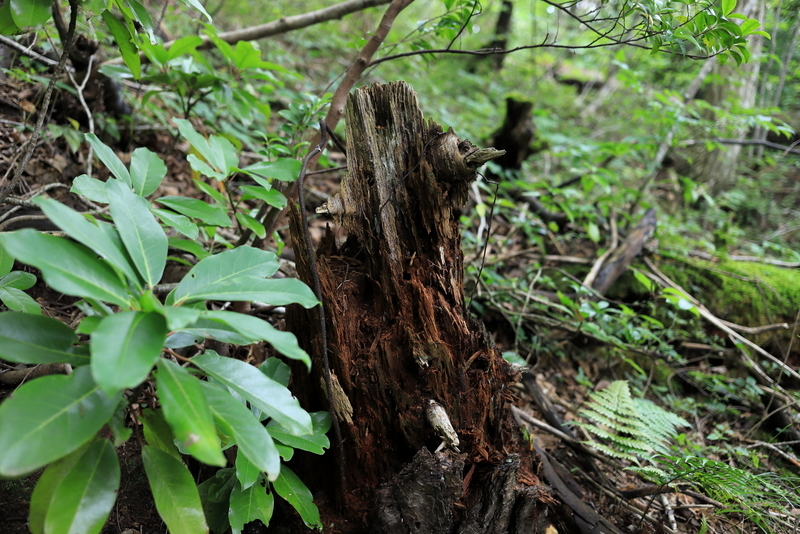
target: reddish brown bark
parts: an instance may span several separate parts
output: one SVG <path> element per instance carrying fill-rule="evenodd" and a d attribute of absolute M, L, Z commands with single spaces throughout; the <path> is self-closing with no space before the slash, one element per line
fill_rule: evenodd
<path fill-rule="evenodd" d="M 478 166 L 502 153 L 493 149 L 480 149 L 421 116 L 414 93 L 404 82 L 361 88 L 349 97 L 346 111 L 348 170 L 339 194 L 329 200 L 326 208 L 340 228 L 327 233 L 317 251 L 317 263 L 328 320 L 328 346 L 331 368 L 353 408 L 352 424 L 345 413 L 339 414 L 344 442 L 344 492 L 329 466 L 334 455 L 327 456 L 327 471 L 308 484 L 322 484 L 344 500 L 344 509 L 370 523 L 370 532 L 483 532 L 483 523 L 494 532 L 512 517 L 518 492 L 516 484 L 520 461 L 505 451 L 513 449 L 516 432 L 506 429 L 508 386 L 515 376 L 478 323 L 465 310 L 462 277 L 463 263 L 457 213 L 464 203 Z M 431 455 L 442 441 L 425 417 L 429 400 L 437 400 L 446 410 L 459 437 L 461 454 L 451 450 Z M 294 390 L 308 397 L 301 400 L 313 409 L 327 409 L 327 400 L 320 388 L 320 364 L 309 378 L 299 375 Z M 292 227 L 301 278 L 311 282 L 297 215 Z M 308 339 L 311 322 L 300 313 L 289 320 L 299 337 Z M 425 510 L 448 510 L 430 525 L 419 515 Z M 531 492 L 525 493 L 526 510 L 533 511 Z M 417 529 L 403 530 L 412 518 L 421 523 Z M 318 332 L 311 352 L 320 355 Z M 489 496 L 482 492 L 494 486 L 499 493 Z M 320 463 L 308 476 L 321 475 Z M 487 512 L 485 504 L 497 501 Z"/>

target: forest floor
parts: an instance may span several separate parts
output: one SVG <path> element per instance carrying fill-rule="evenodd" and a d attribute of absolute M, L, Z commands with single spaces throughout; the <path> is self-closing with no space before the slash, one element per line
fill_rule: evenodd
<path fill-rule="evenodd" d="M 559 472 L 572 491 L 623 532 L 665 532 L 664 525 L 684 533 L 711 532 L 759 532 L 740 514 L 719 514 L 716 506 L 686 493 L 671 492 L 657 498 L 645 497 L 624 501 L 608 487 L 631 489 L 643 484 L 633 473 L 596 461 L 597 473 L 587 473 L 585 458 L 581 458 L 558 437 L 535 427 L 528 427 L 536 442 L 564 466 Z M 611 357 L 606 345 L 581 334 L 555 328 L 539 327 L 540 345 L 549 349 L 527 351 L 531 372 L 565 421 L 577 419 L 578 408 L 588 399 L 590 383 L 597 391 L 615 379 L 628 377 L 630 366 L 617 357 Z M 52 197 L 80 209 L 82 203 L 69 190 L 72 178 L 86 172 L 85 150 L 71 151 L 66 137 L 43 136 L 25 170 L 23 181 L 13 195 L 26 200 L 44 190 Z M 131 441 L 121 449 L 122 486 L 104 533 L 151 534 L 165 531 L 149 492 L 135 441 Z M 731 403 L 740 402 L 721 388 L 717 412 L 696 417 L 689 433 L 724 446 L 724 450 L 751 448 L 757 441 L 751 432 L 761 419 L 746 409 L 732 409 Z M 0 88 L 0 175 L 3 187 L 8 183 L 10 166 L 21 156 L 21 148 L 31 133 L 19 127 L 30 120 L 24 111 L 26 103 L 34 99 L 37 88 L 5 81 Z M 198 197 L 202 194 L 194 188 L 186 154 L 188 147 L 176 142 L 167 130 L 152 129 L 136 131 L 129 146 L 117 148 L 122 161 L 136 146 L 145 146 L 156 152 L 168 164 L 168 175 L 157 195 L 181 195 Z M 26 533 L 29 499 L 39 473 L 21 480 L 0 481 L 0 532 L 8 534 Z M 502 310 L 512 311 L 510 304 L 491 305 L 491 288 L 481 288 L 475 299 L 485 303 L 483 320 L 498 346 L 505 351 L 518 351 L 513 325 Z M 524 252 L 524 236 L 506 239 L 502 251 L 490 249 L 486 260 L 497 274 L 511 278 L 529 269 Z M 72 298 L 50 291 L 41 281 L 29 292 L 41 305 L 45 314 L 74 325 L 80 312 L 72 305 Z M 0 232 L 27 227 L 50 229 L 34 209 L 6 204 L 0 207 Z M 310 179 L 312 209 L 338 188 L 338 176 L 331 174 Z M 587 258 L 580 268 L 587 271 L 595 256 L 594 247 L 584 241 L 564 242 L 563 256 Z M 539 421 L 545 418 L 521 382 L 514 390 L 518 399 L 517 407 Z M 800 466 L 788 457 L 767 452 L 760 457 L 760 470 L 771 470 L 778 464 L 797 473 Z M 723 356 L 708 347 L 694 359 L 693 368 L 704 369 L 726 364 Z M 493 229 L 500 238 L 508 231 L 507 221 L 498 216 Z M 701 396 L 707 393 L 684 384 L 682 396 Z M 797 350 L 789 353 L 788 365 L 796 369 L 800 363 Z M 312 236 L 318 237 L 327 221 L 316 219 Z M 328 526 L 333 515 L 328 505 L 322 505 L 323 520 Z M 0 386 L 0 401 L 13 393 L 13 387 Z M 688 366 L 675 373 L 675 381 L 687 376 Z M 492 264 L 501 254 L 507 258 L 502 267 Z M 56 111 L 54 121 L 62 127 L 69 128 Z M 15 366 L 0 362 L 0 371 L 12 370 Z M 472 250 L 473 263 L 481 262 L 480 254 Z M 95 177 L 104 178 L 105 169 L 95 169 Z M 742 376 L 740 370 L 730 369 L 730 375 Z M 32 271 L 29 267 L 17 264 L 16 269 Z M 279 231 L 288 234 L 285 223 Z M 534 455 L 532 439 L 531 450 L 523 453 Z M 650 518 L 642 521 L 643 512 Z M 336 527 L 324 531 L 337 532 Z M 289 246 L 290 236 L 284 235 Z"/>

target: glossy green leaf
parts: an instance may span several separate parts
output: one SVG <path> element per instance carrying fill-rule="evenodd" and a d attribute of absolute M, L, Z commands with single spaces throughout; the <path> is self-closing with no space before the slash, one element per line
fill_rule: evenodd
<path fill-rule="evenodd" d="M 119 447 L 129 440 L 132 434 L 133 429 L 127 426 L 126 421 L 128 404 L 127 400 L 123 400 L 117 407 L 114 413 L 108 423 L 108 426 L 112 433 L 114 447 Z"/>
<path fill-rule="evenodd" d="M 110 147 L 104 144 L 95 134 L 87 133 L 85 138 L 93 148 L 96 155 L 101 161 L 111 172 L 113 176 L 130 186 L 131 184 L 131 178 L 128 170 L 123 163 Z M 119 21 L 113 15 L 109 14 L 118 24 L 123 24 Z M 124 30 L 127 32 L 127 28 Z"/>
<path fill-rule="evenodd" d="M 289 433 L 279 424 L 273 421 L 268 424 L 267 429 L 271 436 L 275 439 L 286 445 L 320 455 L 324 454 L 326 449 L 330 447 L 330 442 L 326 434 L 330 428 L 331 424 L 330 414 L 327 412 L 316 412 L 311 414 L 313 425 L 313 433 L 301 436 L 296 436 Z"/>
<path fill-rule="evenodd" d="M 267 376 L 282 385 L 288 387 L 290 379 L 291 371 L 290 367 L 279 358 L 271 357 L 265 360 L 259 367 L 260 371 Z"/>
<path fill-rule="evenodd" d="M 153 312 L 125 311 L 103 318 L 98 326 L 93 330 L 91 338 L 91 365 L 92 373 L 96 381 L 109 395 L 138 385 L 146 379 L 162 350 L 167 333 L 166 320 L 163 315 Z"/>
<path fill-rule="evenodd" d="M 256 198 L 263 201 L 267 204 L 278 209 L 283 209 L 287 204 L 287 199 L 278 189 L 270 189 L 268 190 L 259 186 L 251 186 L 245 185 L 240 187 L 240 188 L 244 194 L 243 199 Z"/>
<path fill-rule="evenodd" d="M 106 189 L 106 183 L 91 177 L 85 174 L 81 174 L 73 180 L 73 184 L 70 191 L 74 193 L 79 194 L 94 202 L 106 204 L 108 203 L 108 195 Z"/>
<path fill-rule="evenodd" d="M 201 317 L 224 323 L 253 342 L 263 340 L 269 342 L 274 348 L 287 357 L 301 361 L 306 364 L 308 371 L 312 367 L 309 355 L 299 346 L 296 336 L 292 333 L 278 330 L 262 319 L 249 315 L 225 311 L 208 311 L 202 312 Z"/>
<path fill-rule="evenodd" d="M 312 432 L 312 423 L 310 415 L 300 407 L 299 401 L 294 397 L 288 389 L 267 377 L 256 368 L 249 364 L 235 359 L 222 357 L 211 351 L 207 351 L 203 354 L 192 358 L 192 362 L 220 382 L 246 399 L 254 406 L 283 425 L 290 432 L 296 435 L 308 434 Z"/>
<path fill-rule="evenodd" d="M 71 237 L 91 249 L 96 253 L 122 272 L 131 281 L 138 284 L 139 277 L 134 269 L 115 228 L 104 223 L 92 222 L 77 212 L 63 204 L 52 199 L 39 198 L 35 201 L 49 219 Z"/>
<path fill-rule="evenodd" d="M 156 154 L 148 149 L 143 147 L 136 148 L 131 157 L 130 172 L 131 180 L 134 192 L 138 195 L 145 197 L 153 193 L 159 187 L 167 172 L 167 167 L 161 158 Z"/>
<path fill-rule="evenodd" d="M 266 235 L 266 230 L 264 226 L 255 218 L 247 214 L 240 212 L 236 212 L 236 218 L 241 226 L 250 230 L 257 236 L 263 239 Z"/>
<path fill-rule="evenodd" d="M 265 428 L 249 409 L 235 398 L 227 391 L 214 384 L 202 382 L 203 390 L 216 421 L 229 425 L 235 441 L 239 448 L 239 455 L 244 455 L 256 468 L 258 472 L 266 472 L 273 481 L 280 472 L 280 458 L 272 438 Z M 240 479 L 241 483 L 246 487 L 246 480 Z M 237 471 L 239 465 L 237 460 Z"/>
<path fill-rule="evenodd" d="M 29 512 L 29 529 L 32 534 L 44 534 L 44 525 L 47 514 L 52 502 L 54 493 L 64 478 L 72 469 L 93 442 L 87 443 L 66 456 L 52 463 L 47 467 L 39 478 L 32 494 Z"/>
<path fill-rule="evenodd" d="M 300 515 L 307 527 L 321 529 L 322 525 L 319 514 L 319 510 L 313 501 L 313 496 L 307 487 L 294 472 L 289 469 L 286 465 L 282 465 L 280 475 L 273 485 L 276 493 L 290 503 Z"/>
<path fill-rule="evenodd" d="M 141 62 L 138 52 L 138 48 L 135 43 L 134 36 L 132 36 L 127 26 L 113 15 L 110 11 L 104 10 L 101 15 L 104 21 L 112 34 L 126 64 L 136 80 L 141 77 Z M 126 181 L 130 186 L 130 178 Z"/>
<path fill-rule="evenodd" d="M 182 462 L 165 452 L 151 446 L 145 446 L 142 451 L 142 456 L 145 469 L 159 514 L 164 521 L 171 534 L 198 534 L 207 533 L 208 529 L 201 504 L 197 488 L 191 474 Z"/>
<path fill-rule="evenodd" d="M 212 205 L 198 199 L 176 196 L 168 196 L 157 199 L 157 202 L 172 209 L 177 212 L 189 217 L 198 219 L 207 224 L 212 226 L 231 227 L 231 222 L 226 210 L 222 206 Z"/>
<path fill-rule="evenodd" d="M 147 444 L 157 448 L 180 460 L 180 454 L 174 443 L 174 435 L 170 427 L 164 418 L 162 410 L 144 409 L 141 413 L 139 418 L 143 426 L 143 433 Z"/>
<path fill-rule="evenodd" d="M 172 120 L 178 127 L 180 133 L 206 160 L 210 160 L 211 154 L 211 150 L 206 138 L 195 130 L 191 122 L 185 119 L 173 118 Z"/>
<path fill-rule="evenodd" d="M 722 0 L 722 16 L 726 16 L 730 14 L 736 6 L 737 0 Z"/>
<path fill-rule="evenodd" d="M 265 488 L 260 484 L 255 484 L 243 490 L 238 484 L 232 491 L 230 497 L 230 504 L 229 521 L 233 534 L 240 534 L 245 525 L 252 521 L 259 520 L 266 526 L 268 526 L 273 514 L 274 508 L 274 498 L 272 494 L 268 494 Z"/>
<path fill-rule="evenodd" d="M 94 442 L 66 474 L 52 496 L 52 500 L 45 519 L 45 533 L 50 534 L 96 534 L 101 530 L 114 504 L 120 480 L 120 469 L 118 459 L 114 448 L 108 440 L 101 439 Z"/>
<path fill-rule="evenodd" d="M 170 248 L 182 251 L 187 252 L 193 255 L 199 260 L 205 259 L 205 258 L 210 256 L 210 253 L 197 242 L 179 238 L 169 238 L 168 242 Z"/>
<path fill-rule="evenodd" d="M 50 17 L 50 10 L 53 0 L 7 0 L 10 4 L 10 9 L 13 20 L 17 27 L 21 29 L 25 29 L 38 26 L 45 23 Z"/>
<path fill-rule="evenodd" d="M 117 227 L 120 236 L 135 266 L 147 284 L 151 286 L 157 284 L 160 280 L 165 267 L 168 247 L 168 241 L 164 232 L 151 213 L 148 202 L 141 197 L 131 192 L 129 188 L 119 181 L 109 181 L 107 188 L 109 195 L 111 213 Z"/>
<path fill-rule="evenodd" d="M 0 358 L 8 361 L 31 364 L 43 364 L 59 362 L 68 363 L 78 366 L 89 364 L 89 358 L 71 353 L 70 349 L 78 340 L 73 330 L 60 321 L 45 316 L 33 315 L 28 313 L 6 312 L 0 314 Z"/>
<path fill-rule="evenodd" d="M 227 277 L 223 280 L 202 286 L 185 277 L 179 285 L 176 291 L 176 304 L 201 300 L 257 301 L 276 306 L 297 303 L 307 308 L 315 307 L 319 303 L 310 288 L 300 280 L 291 278 L 283 279 L 267 279 L 249 276 L 232 278 Z"/>
<path fill-rule="evenodd" d="M 183 215 L 167 210 L 152 208 L 151 211 L 165 224 L 175 229 L 190 239 L 196 240 L 199 234 L 199 227 L 187 217 Z"/>
<path fill-rule="evenodd" d="M 130 304 L 128 291 L 111 267 L 99 260 L 92 251 L 85 247 L 62 238 L 42 234 L 30 229 L 0 234 L 0 241 L 18 260 L 36 267 L 41 271 L 44 279 L 52 289 L 69 295 L 92 298 L 126 307 Z"/>
<path fill-rule="evenodd" d="M 161 359 L 158 364 L 157 385 L 164 415 L 181 447 L 190 454 L 202 462 L 222 467 L 227 463 L 223 454 L 206 397 L 198 379 L 183 368 L 167 359 Z"/>
<path fill-rule="evenodd" d="M 109 398 L 94 382 L 88 367 L 78 367 L 70 376 L 58 375 L 47 376 L 30 381 L 22 386 L 0 406 L 0 475 L 11 477 L 22 476 L 72 452 L 86 442 L 104 426 L 113 413 L 119 401 L 119 397 Z"/>
<path fill-rule="evenodd" d="M 14 271 L 0 278 L 0 287 L 24 290 L 31 288 L 36 282 L 36 278 L 33 274 L 20 271 Z"/>
<path fill-rule="evenodd" d="M 245 455 L 237 452 L 235 463 L 236 476 L 243 489 L 246 489 L 252 486 L 258 479 L 262 472 L 259 468 L 254 465 Z"/>
<path fill-rule="evenodd" d="M 0 300 L 9 310 L 38 315 L 41 315 L 41 307 L 34 299 L 22 291 L 13 287 L 4 287 L 0 286 Z"/>
<path fill-rule="evenodd" d="M 293 182 L 298 178 L 302 165 L 300 161 L 290 158 L 279 158 L 275 161 L 271 162 L 260 162 L 241 169 L 245 172 L 255 174 L 267 178 L 272 178 L 286 182 Z"/>
<path fill-rule="evenodd" d="M 200 179 L 194 179 L 193 182 L 198 189 L 204 193 L 208 195 L 220 205 L 226 205 L 228 201 L 226 198 L 219 190 Z"/>
<path fill-rule="evenodd" d="M 177 303 L 195 300 L 208 300 L 204 295 L 219 293 L 228 287 L 238 279 L 263 278 L 272 275 L 278 270 L 279 264 L 274 253 L 247 246 L 241 246 L 206 258 L 196 264 L 181 281 L 175 291 L 174 298 Z"/>
<path fill-rule="evenodd" d="M 11 10 L 11 2 L 6 0 L 0 7 L 0 35 L 13 35 L 21 32 L 22 30 L 15 24 Z"/>

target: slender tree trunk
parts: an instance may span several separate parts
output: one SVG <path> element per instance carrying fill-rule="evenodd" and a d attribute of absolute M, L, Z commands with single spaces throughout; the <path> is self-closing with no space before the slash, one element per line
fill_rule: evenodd
<path fill-rule="evenodd" d="M 331 465 L 336 455 L 304 460 L 298 468 L 309 486 L 342 498 L 342 524 L 360 525 L 347 532 L 394 533 L 531 533 L 543 507 L 535 498 L 537 491 L 519 482 L 519 473 L 532 473 L 532 456 L 511 454 L 519 444 L 506 407 L 511 397 L 508 386 L 516 377 L 479 325 L 465 310 L 462 275 L 463 263 L 457 211 L 465 202 L 479 166 L 503 153 L 493 149 L 480 149 L 421 116 L 415 93 L 404 82 L 360 88 L 350 95 L 345 112 L 348 152 L 348 172 L 337 195 L 324 206 L 340 228 L 328 231 L 317 250 L 317 264 L 328 321 L 328 350 L 335 383 L 337 412 L 342 425 L 345 463 L 337 477 Z M 311 375 L 295 372 L 293 391 L 302 393 L 301 401 L 311 409 L 329 409 L 320 385 L 319 362 Z M 303 310 L 291 310 L 287 320 L 300 339 L 315 340 L 311 353 L 320 354 L 319 340 Z M 296 211 L 291 225 L 301 278 L 311 281 L 299 220 Z M 458 440 L 435 428 L 437 411 L 435 401 L 452 423 Z"/>

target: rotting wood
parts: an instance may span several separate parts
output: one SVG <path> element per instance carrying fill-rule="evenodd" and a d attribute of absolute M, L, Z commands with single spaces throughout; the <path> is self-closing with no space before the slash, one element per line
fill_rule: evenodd
<path fill-rule="evenodd" d="M 463 258 L 457 218 L 479 166 L 503 153 L 494 149 L 481 149 L 421 116 L 414 91 L 404 82 L 360 88 L 349 97 L 346 112 L 349 174 L 342 180 L 341 191 L 324 206 L 339 228 L 328 231 L 317 248 L 316 261 L 327 318 L 329 364 L 352 407 L 352 423 L 342 422 L 345 458 L 344 489 L 331 469 L 331 455 L 321 459 L 300 458 L 301 479 L 337 497 L 347 520 L 360 522 L 366 532 L 398 532 L 396 522 L 401 516 L 407 529 L 410 510 L 429 511 L 422 503 L 452 508 L 453 519 L 437 526 L 437 532 L 507 532 L 526 513 L 532 517 L 544 510 L 545 493 L 519 485 L 518 473 L 533 481 L 533 456 L 514 457 L 519 436 L 505 407 L 512 395 L 507 388 L 517 377 L 485 334 L 484 328 L 470 317 L 464 305 Z M 432 457 L 431 453 L 442 441 L 426 419 L 430 399 L 443 405 L 458 435 L 463 456 L 448 448 Z M 293 389 L 310 410 L 329 409 L 319 386 L 320 365 L 316 364 L 310 376 L 299 370 L 293 373 Z M 306 311 L 294 307 L 287 315 L 287 322 L 301 340 L 317 344 L 307 347 L 312 354 L 320 354 L 319 339 Z M 435 485 L 426 499 L 407 493 L 444 469 L 443 465 L 465 465 L 453 472 L 463 492 L 452 492 L 453 484 Z M 307 282 L 311 280 L 299 215 L 294 209 L 291 222 L 299 275 Z M 490 496 L 487 487 L 504 488 L 500 494 Z M 402 532 L 428 532 L 422 526 Z"/>

